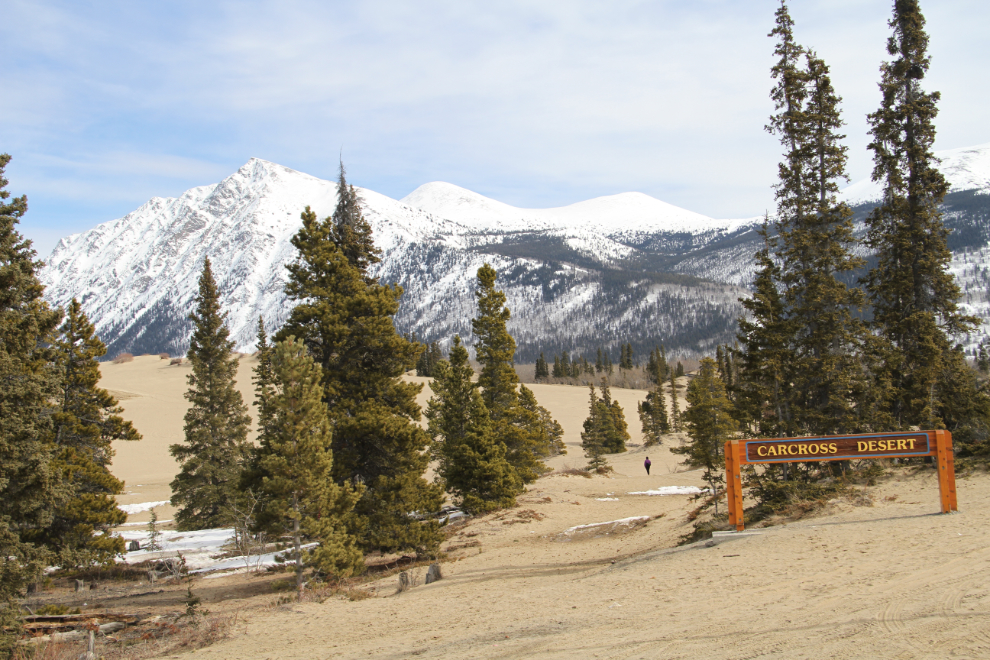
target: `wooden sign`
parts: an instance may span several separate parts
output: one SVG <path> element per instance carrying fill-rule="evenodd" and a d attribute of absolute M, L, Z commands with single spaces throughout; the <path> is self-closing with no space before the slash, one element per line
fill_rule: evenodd
<path fill-rule="evenodd" d="M 726 479 L 730 523 L 740 531 L 744 529 L 740 465 L 773 463 L 934 456 L 938 470 L 942 514 L 957 510 L 951 434 L 945 430 L 874 434 L 772 439 L 733 440 L 725 443 Z"/>
<path fill-rule="evenodd" d="M 927 433 L 921 432 L 912 433 L 877 434 L 850 436 L 838 436 L 814 438 L 795 438 L 764 440 L 745 440 L 746 463 L 763 463 L 805 461 L 840 460 L 916 456 L 930 456 L 929 438 Z"/>

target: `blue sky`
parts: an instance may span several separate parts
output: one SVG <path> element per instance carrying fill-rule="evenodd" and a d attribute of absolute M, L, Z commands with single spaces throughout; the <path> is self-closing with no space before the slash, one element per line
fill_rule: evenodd
<path fill-rule="evenodd" d="M 30 210 L 20 228 L 45 256 L 61 236 L 122 216 L 154 196 L 174 196 L 191 187 L 220 181 L 255 155 L 320 177 L 333 178 L 341 148 L 351 182 L 399 199 L 427 181 L 445 180 L 520 207 L 556 206 L 632 189 L 713 217 L 748 217 L 771 208 L 779 144 L 762 129 L 772 108 L 769 98 L 774 0 L 609 0 L 498 0 L 315 2 L 60 2 L 5 0 L 0 32 L 0 150 L 15 157 L 7 171 L 11 193 L 28 195 Z M 791 0 L 798 42 L 815 49 L 832 68 L 833 84 L 842 96 L 852 180 L 870 175 L 865 116 L 878 105 L 878 65 L 884 57 L 891 0 Z M 989 40 L 990 4 L 982 0 L 925 0 L 933 64 L 924 86 L 943 92 L 936 148 L 945 149 L 990 142 Z"/>

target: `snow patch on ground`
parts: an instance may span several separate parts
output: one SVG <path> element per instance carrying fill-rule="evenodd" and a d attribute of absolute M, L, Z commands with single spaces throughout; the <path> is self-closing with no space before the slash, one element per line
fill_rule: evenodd
<path fill-rule="evenodd" d="M 688 495 L 699 494 L 707 491 L 707 489 L 702 489 L 691 486 L 667 486 L 645 491 L 629 492 L 629 495 L 665 496 L 672 495 Z"/>
<path fill-rule="evenodd" d="M 609 497 L 604 497 L 602 498 L 595 498 L 597 502 L 598 501 L 619 501 L 619 498 Z"/>
<path fill-rule="evenodd" d="M 567 529 L 561 533 L 568 535 L 578 531 L 604 527 L 608 526 L 617 527 L 626 527 L 634 525 L 641 522 L 645 522 L 649 520 L 650 516 L 637 516 L 616 520 L 575 526 Z"/>
<path fill-rule="evenodd" d="M 170 501 L 157 501 L 155 502 L 150 502 L 122 505 L 118 504 L 118 508 L 129 515 L 132 515 L 151 510 L 159 506 L 170 504 Z"/>
<path fill-rule="evenodd" d="M 150 551 L 146 549 L 149 539 L 148 531 L 121 531 L 116 533 L 127 542 L 137 540 L 143 549 L 124 554 L 122 561 L 129 564 L 136 564 L 147 560 L 172 558 L 181 555 L 186 561 L 186 567 L 190 573 L 210 573 L 220 571 L 241 571 L 255 570 L 278 564 L 276 557 L 282 554 L 291 564 L 291 549 L 284 550 L 245 557 L 220 557 L 233 540 L 234 532 L 232 528 L 183 532 L 171 530 L 160 532 L 159 543 L 162 549 L 158 551 Z M 301 546 L 304 550 L 316 547 L 319 543 L 311 543 Z"/>

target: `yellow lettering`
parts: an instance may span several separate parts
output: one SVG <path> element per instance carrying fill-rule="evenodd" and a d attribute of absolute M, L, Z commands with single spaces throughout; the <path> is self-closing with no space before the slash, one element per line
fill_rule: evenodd
<path fill-rule="evenodd" d="M 765 446 L 759 446 L 757 450 L 757 454 L 762 457 L 767 455 L 764 451 L 768 448 Z"/>
<path fill-rule="evenodd" d="M 915 439 L 912 438 L 908 440 L 908 442 L 910 445 L 910 449 L 912 449 L 913 451 L 914 447 Z"/>
<path fill-rule="evenodd" d="M 873 440 L 869 441 L 868 442 L 868 447 L 869 451 L 877 451 L 877 442 Z"/>
<path fill-rule="evenodd" d="M 807 445 L 799 445 L 798 448 L 798 453 L 801 455 L 806 455 L 808 454 L 808 450 Z"/>
<path fill-rule="evenodd" d="M 858 441 L 857 444 L 857 451 L 862 452 L 867 450 L 867 443 L 862 441 Z"/>
<path fill-rule="evenodd" d="M 837 446 L 835 443 L 831 443 L 828 445 L 829 449 L 829 453 L 836 453 L 837 451 Z"/>
<path fill-rule="evenodd" d="M 776 451 L 776 447 L 772 445 L 771 445 L 767 447 L 767 455 L 770 456 L 776 456 L 777 452 Z"/>
<path fill-rule="evenodd" d="M 906 440 L 900 439 L 897 442 L 897 449 L 899 450 L 903 450 L 907 448 L 907 444 Z"/>
<path fill-rule="evenodd" d="M 816 455 L 819 453 L 820 449 L 821 446 L 817 444 L 813 444 L 808 447 L 808 452 L 811 454 Z"/>
<path fill-rule="evenodd" d="M 790 455 L 796 455 L 798 454 L 796 445 L 789 445 L 787 448 L 787 453 Z"/>

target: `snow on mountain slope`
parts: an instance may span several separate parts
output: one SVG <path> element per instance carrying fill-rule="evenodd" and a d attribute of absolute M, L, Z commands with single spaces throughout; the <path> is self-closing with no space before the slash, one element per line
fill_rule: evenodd
<path fill-rule="evenodd" d="M 599 198 L 557 209 L 519 209 L 449 184 L 432 183 L 398 201 L 370 190 L 360 190 L 367 218 L 384 258 L 372 271 L 382 282 L 401 285 L 405 291 L 395 321 L 400 332 L 415 332 L 419 340 L 447 342 L 457 332 L 470 343 L 476 271 L 486 261 L 496 268 L 512 314 L 509 326 L 518 343 L 520 360 L 533 360 L 541 351 L 591 355 L 598 346 L 613 347 L 631 341 L 640 355 L 662 341 L 674 354 L 704 351 L 715 342 L 731 341 L 740 311 L 739 299 L 751 282 L 759 219 L 713 220 L 634 192 Z M 49 302 L 60 306 L 77 297 L 113 356 L 123 351 L 185 353 L 191 328 L 188 317 L 205 257 L 210 257 L 234 343 L 241 349 L 252 350 L 259 315 L 270 329 L 280 328 L 291 308 L 285 297 L 286 264 L 296 256 L 290 241 L 301 224 L 300 213 L 307 204 L 322 218 L 330 214 L 336 202 L 336 184 L 254 158 L 221 183 L 191 189 L 176 199 L 154 198 L 130 214 L 60 241 L 40 274 Z M 960 193 L 946 205 L 946 223 L 953 230 L 954 270 L 966 292 L 964 303 L 985 320 L 980 331 L 964 342 L 969 347 L 990 329 L 990 300 L 985 264 L 990 244 L 990 196 Z M 953 185 L 990 187 L 989 145 L 954 151 L 942 166 L 954 174 Z"/>
<path fill-rule="evenodd" d="M 977 190 L 990 193 L 990 143 L 975 146 L 935 152 L 935 156 L 941 160 L 939 168 L 949 183 L 951 192 L 970 190 Z M 869 179 L 863 179 L 852 184 L 844 189 L 841 194 L 842 199 L 852 206 L 860 204 L 879 201 L 884 193 L 881 185 Z"/>
<path fill-rule="evenodd" d="M 48 301 L 60 306 L 77 297 L 113 356 L 122 351 L 183 353 L 188 345 L 190 312 L 204 258 L 210 258 L 233 339 L 241 350 L 253 348 L 257 319 L 261 315 L 270 329 L 280 328 L 291 308 L 284 294 L 285 266 L 295 255 L 290 240 L 301 224 L 300 213 L 307 204 L 322 218 L 330 214 L 336 202 L 336 184 L 255 158 L 219 184 L 192 189 L 176 199 L 154 199 L 126 216 L 59 242 L 41 274 Z M 648 334 L 666 328 L 671 348 L 677 335 L 690 344 L 728 337 L 735 315 L 735 290 L 724 296 L 720 284 L 701 290 L 690 286 L 664 285 L 634 291 L 625 284 L 604 283 L 597 272 L 558 263 L 549 267 L 543 259 L 521 258 L 490 249 L 505 236 L 479 236 L 494 229 L 475 220 L 469 225 L 447 219 L 434 209 L 420 209 L 363 188 L 364 212 L 384 259 L 371 271 L 385 282 L 400 284 L 406 290 L 395 325 L 426 340 L 448 340 L 456 331 L 468 338 L 474 307 L 473 292 L 476 271 L 485 260 L 497 266 L 513 312 L 512 326 L 524 356 L 534 352 L 540 343 L 559 342 L 568 348 L 625 342 L 642 335 L 643 342 L 663 339 Z M 607 236 L 588 221 L 585 226 L 548 229 L 544 234 L 595 265 L 627 258 L 636 250 Z M 594 199 L 584 212 L 587 218 L 609 211 Z M 695 332 L 699 305 L 708 328 L 702 337 Z M 481 206 L 497 208 L 498 203 L 481 197 Z M 677 314 L 676 318 L 658 319 L 657 314 Z"/>
<path fill-rule="evenodd" d="M 677 232 L 698 233 L 717 229 L 730 230 L 753 220 L 717 220 L 677 207 L 641 193 L 631 192 L 596 198 L 557 208 L 539 209 L 518 208 L 491 199 L 449 183 L 433 182 L 422 185 L 400 201 L 404 203 L 455 221 L 480 232 L 509 232 L 547 230 L 570 231 L 576 232 L 582 229 L 592 229 L 607 236 L 619 236 L 634 233 Z"/>

